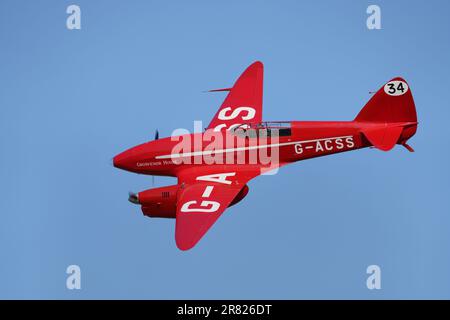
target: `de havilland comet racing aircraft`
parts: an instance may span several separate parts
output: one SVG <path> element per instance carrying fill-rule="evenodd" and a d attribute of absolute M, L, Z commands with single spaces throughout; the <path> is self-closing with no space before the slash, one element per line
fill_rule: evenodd
<path fill-rule="evenodd" d="M 129 195 L 130 202 L 140 205 L 145 216 L 176 219 L 175 237 L 178 248 L 185 251 L 194 247 L 227 208 L 241 201 L 249 191 L 247 184 L 253 178 L 267 172 L 297 161 L 370 147 L 389 152 L 397 143 L 412 152 L 414 151 L 406 142 L 415 134 L 418 122 L 414 103 L 410 88 L 406 81 L 399 77 L 392 79 L 380 88 L 352 121 L 262 121 L 263 81 L 263 63 L 255 62 L 247 68 L 231 88 L 212 90 L 229 92 L 227 96 L 208 126 L 203 132 L 160 138 L 157 133 L 154 140 L 131 148 L 113 157 L 114 167 L 140 174 L 177 177 L 177 185 L 156 188 Z"/>

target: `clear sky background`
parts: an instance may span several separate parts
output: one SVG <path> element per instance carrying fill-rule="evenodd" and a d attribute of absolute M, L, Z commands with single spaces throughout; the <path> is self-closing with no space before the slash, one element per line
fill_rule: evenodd
<path fill-rule="evenodd" d="M 0 298 L 171 298 L 338 299 L 425 298 L 450 298 L 450 139 L 449 73 L 450 65 L 450 2 L 444 1 L 56 1 L 0 1 L 0 215 Z M 152 187 L 151 177 L 125 172 L 111 167 L 111 157 L 129 147 L 152 139 L 156 128 L 166 137 L 176 128 L 193 129 L 193 119 L 208 123 L 225 97 L 224 93 L 206 94 L 204 90 L 230 86 L 249 64 L 260 59 L 265 65 L 264 120 L 352 120 L 374 91 L 394 76 L 403 76 L 409 83 L 415 99 L 420 125 L 410 144 L 417 150 L 414 154 L 399 146 L 389 153 L 368 149 L 296 163 L 283 168 L 276 176 L 260 177 L 249 183 L 250 192 L 242 202 L 227 211 L 193 251 L 180 252 L 174 244 L 174 221 L 145 218 L 138 207 L 127 202 L 127 191 L 141 191 Z M 82 9 L 82 30 L 66 29 L 66 6 L 75 3 Z M 72 264 L 81 266 L 82 290 L 66 290 L 66 267 Z M 382 289 L 370 291 L 366 286 L 366 268 L 375 263 L 382 269 Z M 378 4 L 382 11 L 382 30 L 369 31 L 366 26 L 368 4 Z M 174 178 L 156 178 L 155 187 L 177 183 Z"/>

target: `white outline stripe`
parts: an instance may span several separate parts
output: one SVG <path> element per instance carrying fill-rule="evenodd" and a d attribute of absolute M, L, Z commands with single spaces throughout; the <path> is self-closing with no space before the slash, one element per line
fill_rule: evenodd
<path fill-rule="evenodd" d="M 199 151 L 183 153 L 156 156 L 155 159 L 172 159 L 188 157 L 194 156 L 209 155 L 213 153 L 218 154 L 239 151 L 251 150 L 264 148 L 271 147 L 278 147 L 292 145 L 300 143 L 305 143 L 316 142 L 320 141 L 347 138 L 351 138 L 354 136 L 350 135 L 348 136 L 332 137 L 326 138 L 309 140 L 289 142 L 283 143 L 254 146 L 234 148 L 217 150 Z"/>

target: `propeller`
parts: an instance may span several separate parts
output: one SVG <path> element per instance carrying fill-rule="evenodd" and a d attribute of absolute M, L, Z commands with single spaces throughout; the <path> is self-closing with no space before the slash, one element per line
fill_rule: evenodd
<path fill-rule="evenodd" d="M 155 131 L 155 133 L 154 140 L 158 140 L 159 138 L 159 132 L 157 128 Z M 156 177 L 152 176 L 152 186 L 156 185 L 155 184 L 155 178 Z"/>
<path fill-rule="evenodd" d="M 134 193 L 130 191 L 129 194 L 128 201 L 135 204 L 140 204 L 138 194 Z M 159 132 L 156 128 L 155 133 L 154 140 L 158 140 L 159 138 Z M 152 176 L 152 185 L 156 184 L 155 183 L 155 178 L 156 177 Z"/>
<path fill-rule="evenodd" d="M 138 204 L 139 204 L 139 200 L 138 195 L 130 191 L 129 193 L 129 197 L 128 199 L 131 203 Z"/>

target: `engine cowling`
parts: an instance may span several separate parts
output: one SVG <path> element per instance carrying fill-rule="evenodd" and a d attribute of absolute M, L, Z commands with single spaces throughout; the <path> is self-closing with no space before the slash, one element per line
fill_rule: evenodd
<path fill-rule="evenodd" d="M 137 198 L 138 202 L 141 206 L 142 211 L 144 215 L 151 217 L 164 218 L 175 218 L 176 214 L 177 193 L 179 188 L 178 184 L 177 185 L 169 186 L 158 188 L 146 190 L 138 193 Z"/>
<path fill-rule="evenodd" d="M 169 186 L 151 189 L 140 192 L 137 194 L 130 193 L 129 198 L 130 202 L 141 205 L 141 208 L 144 215 L 154 218 L 176 218 L 177 196 L 179 188 L 179 185 L 173 185 Z M 241 201 L 247 194 L 249 190 L 248 186 L 245 185 L 232 201 L 229 206 L 230 207 Z"/>

